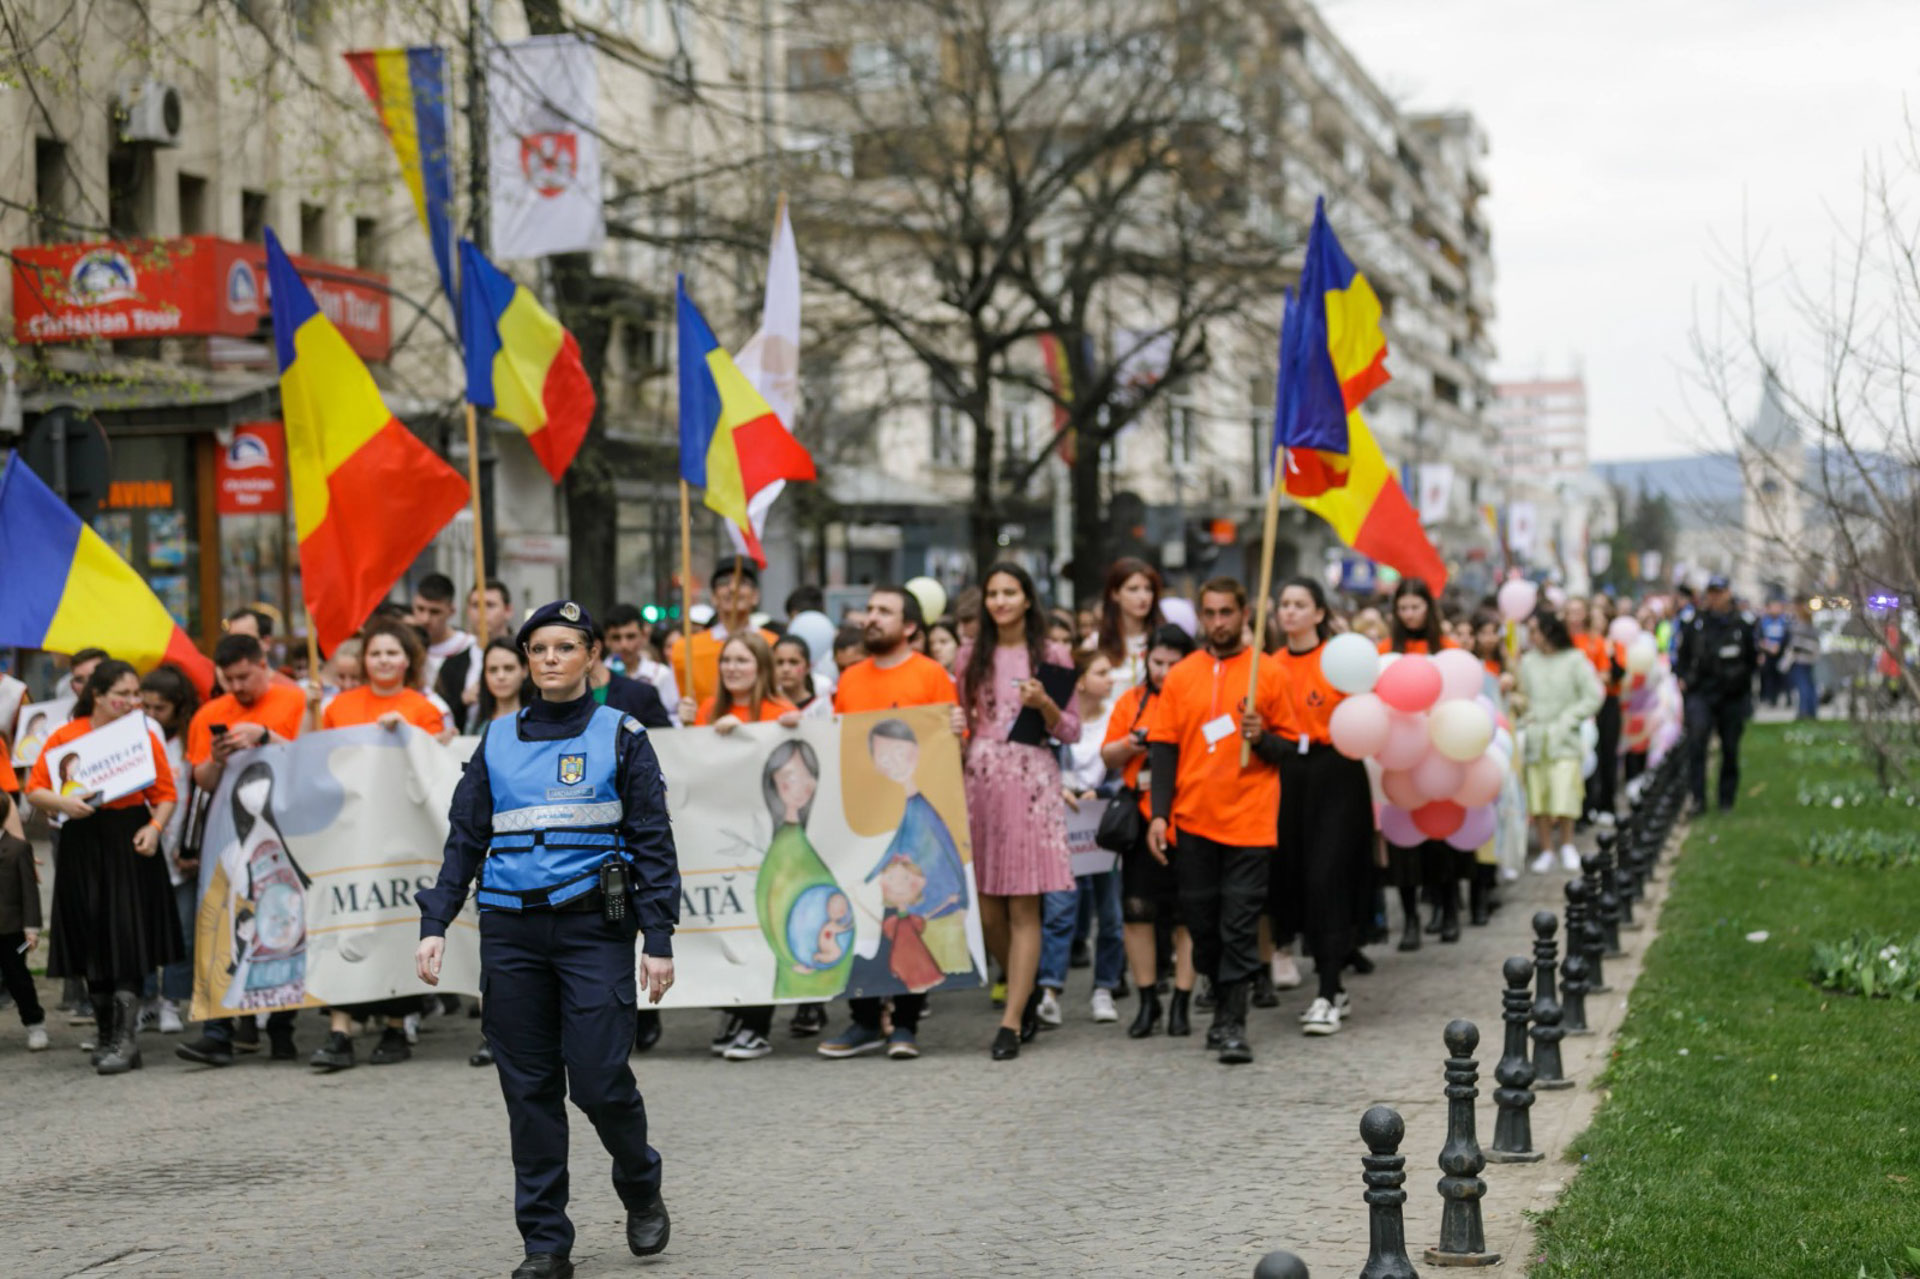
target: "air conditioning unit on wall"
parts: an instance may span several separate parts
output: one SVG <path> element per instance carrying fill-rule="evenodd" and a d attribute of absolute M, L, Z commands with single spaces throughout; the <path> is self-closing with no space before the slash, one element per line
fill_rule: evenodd
<path fill-rule="evenodd" d="M 146 79 L 121 93 L 114 106 L 119 141 L 130 144 L 143 144 L 172 147 L 179 144 L 184 121 L 182 97 L 177 88 L 154 79 Z"/>

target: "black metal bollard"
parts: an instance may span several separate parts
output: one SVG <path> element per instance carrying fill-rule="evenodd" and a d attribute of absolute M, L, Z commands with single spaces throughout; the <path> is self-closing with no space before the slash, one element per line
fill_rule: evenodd
<path fill-rule="evenodd" d="M 1617 898 L 1608 887 L 1607 860 L 1603 853 L 1595 852 L 1586 855 L 1582 860 L 1582 866 L 1595 908 L 1589 918 L 1600 927 L 1604 957 L 1617 958 L 1623 955 L 1619 942 L 1619 910 Z"/>
<path fill-rule="evenodd" d="M 1587 994 L 1608 993 L 1612 987 L 1605 985 L 1603 968 L 1604 934 L 1597 918 L 1598 904 L 1598 892 L 1594 884 L 1586 880 L 1572 881 L 1581 885 L 1582 897 L 1581 927 L 1577 933 L 1570 936 L 1569 948 L 1580 954 L 1585 962 L 1587 973 Z M 1572 901 L 1572 884 L 1568 885 L 1569 900 Z"/>
<path fill-rule="evenodd" d="M 1369 1206 L 1370 1252 L 1359 1279 L 1419 1279 L 1406 1250 L 1403 1207 L 1408 1195 L 1402 1188 L 1405 1181 L 1405 1158 L 1397 1153 L 1406 1130 L 1401 1116 L 1389 1107 L 1374 1106 L 1363 1115 L 1359 1132 L 1371 1152 L 1362 1158 L 1366 1191 L 1364 1197 Z"/>
<path fill-rule="evenodd" d="M 1571 952 L 1562 963 L 1562 1031 L 1565 1036 L 1587 1036 L 1593 1034 L 1586 1020 L 1585 999 L 1587 989 L 1585 960 L 1578 952 Z"/>
<path fill-rule="evenodd" d="M 1453 1020 L 1442 1034 L 1450 1055 L 1445 1070 L 1448 1122 L 1447 1136 L 1438 1160 L 1443 1175 L 1437 1184 L 1444 1201 L 1438 1246 L 1426 1249 L 1424 1256 L 1429 1265 L 1452 1266 L 1492 1265 L 1500 1261 L 1500 1254 L 1486 1252 L 1481 1207 L 1487 1184 L 1478 1176 L 1487 1164 L 1476 1137 L 1474 1100 L 1477 1096 L 1478 1071 L 1473 1055 L 1480 1039 L 1477 1027 L 1467 1020 Z"/>
<path fill-rule="evenodd" d="M 1575 1082 L 1564 1075 L 1560 1043 L 1566 1033 L 1563 1027 L 1563 1010 L 1555 991 L 1556 944 L 1554 940 L 1558 922 L 1552 912 L 1542 910 L 1533 915 L 1532 924 L 1536 937 L 1534 945 L 1535 997 L 1531 1012 L 1531 1032 L 1535 1078 L 1532 1086 L 1536 1091 L 1572 1088 Z"/>
<path fill-rule="evenodd" d="M 1527 1029 L 1530 1010 L 1528 988 L 1535 967 L 1531 961 L 1516 955 L 1505 960 L 1503 971 L 1506 987 L 1503 993 L 1504 1051 L 1494 1073 L 1500 1086 L 1493 1094 L 1498 1108 L 1493 1144 L 1486 1154 L 1489 1161 L 1504 1163 L 1541 1161 L 1543 1153 L 1532 1148 L 1529 1110 L 1536 1100 L 1530 1086 L 1535 1072 L 1527 1056 Z"/>
<path fill-rule="evenodd" d="M 1604 863 L 1603 883 L 1610 885 L 1616 901 L 1617 913 L 1617 930 L 1622 931 L 1638 931 L 1641 925 L 1634 920 L 1632 909 L 1633 897 L 1628 886 L 1633 875 L 1628 865 L 1629 842 L 1617 834 L 1605 833 L 1599 839 Z"/>
<path fill-rule="evenodd" d="M 1308 1268 L 1300 1258 L 1291 1252 L 1275 1251 L 1266 1254 L 1256 1266 L 1252 1279 L 1309 1279 Z"/>

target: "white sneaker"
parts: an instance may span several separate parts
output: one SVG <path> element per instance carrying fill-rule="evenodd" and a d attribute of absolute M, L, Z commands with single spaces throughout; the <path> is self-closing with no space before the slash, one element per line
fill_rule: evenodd
<path fill-rule="evenodd" d="M 1295 989 L 1302 984 L 1302 978 L 1293 955 L 1285 951 L 1277 951 L 1271 958 L 1270 966 L 1272 983 L 1277 990 Z"/>
<path fill-rule="evenodd" d="M 421 1020 L 421 1013 L 407 1014 L 403 1019 L 403 1032 L 406 1042 L 410 1045 L 418 1045 L 419 1027 Z"/>
<path fill-rule="evenodd" d="M 1051 990 L 1045 990 L 1037 1007 L 1036 1014 L 1039 1021 L 1044 1027 L 1057 1028 L 1063 1024 L 1063 1016 L 1056 993 Z"/>
<path fill-rule="evenodd" d="M 1094 990 L 1091 1000 L 1091 1012 L 1092 1020 L 1097 1023 L 1106 1023 L 1117 1022 L 1119 1015 L 1111 990 L 1102 988 Z"/>
<path fill-rule="evenodd" d="M 1333 1003 L 1323 998 L 1316 998 L 1308 1010 L 1307 1016 L 1303 1025 L 1303 1032 L 1308 1035 L 1321 1036 L 1337 1033 L 1341 1020 L 1341 1012 Z"/>
<path fill-rule="evenodd" d="M 1582 870 L 1581 855 L 1571 842 L 1562 846 L 1559 853 L 1560 862 L 1562 869 L 1570 872 Z"/>
<path fill-rule="evenodd" d="M 727 1050 L 738 1036 L 741 1030 L 740 1020 L 738 1016 L 730 1013 L 721 1013 L 719 1029 L 710 1041 L 710 1053 L 717 1057 L 723 1057 Z"/>
<path fill-rule="evenodd" d="M 1530 870 L 1535 874 L 1546 874 L 1551 873 L 1555 866 L 1555 853 L 1550 849 L 1545 849 L 1534 858 L 1529 865 Z"/>
<path fill-rule="evenodd" d="M 27 1047 L 30 1052 L 37 1052 L 46 1050 L 50 1047 L 48 1034 L 43 1023 L 26 1028 Z"/>
<path fill-rule="evenodd" d="M 724 1059 L 730 1061 L 747 1061 L 761 1058 L 771 1054 L 771 1045 L 764 1037 L 749 1029 L 741 1029 L 721 1054 Z"/>
<path fill-rule="evenodd" d="M 1336 1012 L 1345 1017 L 1350 1013 L 1351 999 L 1349 992 L 1342 990 L 1337 993 L 1333 1002 Z M 1314 1008 L 1310 1006 L 1299 1014 L 1298 1020 L 1302 1023 L 1307 1023 Z M 1316 999 L 1315 1005 L 1326 1001 Z"/>
<path fill-rule="evenodd" d="M 174 1001 L 164 999 L 160 1001 L 158 1015 L 158 1028 L 161 1034 L 176 1034 L 184 1032 L 184 1024 L 179 1014 L 178 1006 Z"/>
<path fill-rule="evenodd" d="M 1517 868 L 1502 865 L 1499 870 L 1499 880 L 1503 883 L 1510 883 L 1519 880 L 1520 874 Z"/>
<path fill-rule="evenodd" d="M 150 1032 L 156 1028 L 158 1021 L 158 1014 L 157 1001 L 143 1001 L 140 1005 L 135 1028 L 140 1032 Z"/>

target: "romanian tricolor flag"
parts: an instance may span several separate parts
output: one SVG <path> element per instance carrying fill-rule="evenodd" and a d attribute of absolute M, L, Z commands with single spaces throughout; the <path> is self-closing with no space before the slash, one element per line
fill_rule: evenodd
<path fill-rule="evenodd" d="M 1067 429 L 1072 419 L 1071 405 L 1074 401 L 1074 387 L 1068 350 L 1057 334 L 1044 333 L 1039 336 L 1040 349 L 1054 400 L 1053 422 L 1058 455 L 1065 464 L 1072 465 L 1077 447 L 1074 433 Z"/>
<path fill-rule="evenodd" d="M 466 481 L 391 415 L 369 371 L 317 305 L 270 229 L 266 234 L 268 278 L 304 595 L 319 646 L 329 652 L 356 630 L 438 532 L 464 507 L 470 495 Z"/>
<path fill-rule="evenodd" d="M 777 481 L 811 481 L 817 476 L 811 455 L 788 431 L 760 393 L 744 377 L 686 292 L 682 276 L 677 283 L 678 363 L 680 475 L 687 484 L 704 489 L 704 505 L 731 521 L 755 561 L 764 567 L 767 559 L 751 523 L 749 505 L 756 494 Z"/>
<path fill-rule="evenodd" d="M 0 584 L 0 645 L 69 653 L 94 645 L 144 671 L 167 661 L 179 667 L 206 697 L 212 690 L 214 672 L 211 662 L 198 650 L 139 574 L 13 453 L 0 473 Z"/>
<path fill-rule="evenodd" d="M 597 402 L 575 338 L 535 300 L 531 292 L 497 269 L 472 243 L 460 241 L 462 330 L 465 347 L 468 401 L 518 426 L 554 483 L 558 483 L 585 438 Z"/>
<path fill-rule="evenodd" d="M 1390 380 L 1384 362 L 1388 348 L 1380 326 L 1381 306 L 1368 281 L 1348 258 L 1326 219 L 1323 200 L 1317 200 L 1297 298 L 1290 295 L 1281 337 L 1280 364 L 1273 447 L 1290 451 L 1287 468 L 1289 496 L 1318 494 L 1346 483 L 1350 414 L 1354 414 L 1370 393 Z"/>
<path fill-rule="evenodd" d="M 350 51 L 343 56 L 374 106 L 393 146 L 417 212 L 430 237 L 435 261 L 449 302 L 458 307 L 453 267 L 454 241 L 452 227 L 452 168 L 445 52 L 435 47 Z"/>
<path fill-rule="evenodd" d="M 1417 513 L 1394 472 L 1388 465 L 1361 414 L 1354 412 L 1348 419 L 1348 465 L 1344 485 L 1309 496 L 1292 495 L 1292 474 L 1288 474 L 1289 493 L 1300 506 L 1320 516 L 1332 526 L 1342 542 L 1368 558 L 1397 570 L 1403 577 L 1422 577 L 1437 596 L 1443 590 L 1448 577 L 1445 565 L 1421 525 Z"/>

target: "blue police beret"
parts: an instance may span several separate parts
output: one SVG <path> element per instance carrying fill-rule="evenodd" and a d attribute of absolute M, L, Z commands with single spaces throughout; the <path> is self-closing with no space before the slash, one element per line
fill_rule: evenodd
<path fill-rule="evenodd" d="M 590 637 L 593 632 L 594 623 L 583 607 L 570 600 L 549 602 L 535 610 L 520 628 L 515 639 L 516 646 L 524 650 L 535 631 L 544 626 L 563 626 L 575 629 Z"/>

